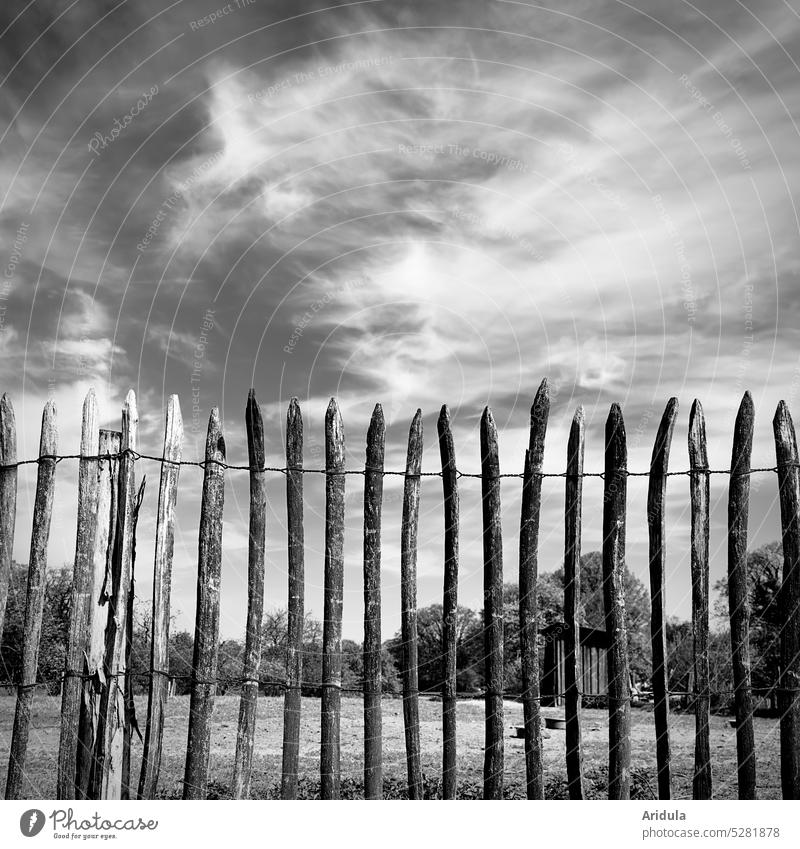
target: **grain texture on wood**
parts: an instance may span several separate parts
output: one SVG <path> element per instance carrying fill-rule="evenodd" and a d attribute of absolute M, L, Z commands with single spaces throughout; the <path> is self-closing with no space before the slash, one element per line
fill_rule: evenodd
<path fill-rule="evenodd" d="M 410 426 L 404 487 L 401 535 L 401 636 L 403 647 L 403 705 L 408 781 L 409 799 L 423 799 L 419 719 L 418 650 L 417 614 L 417 567 L 418 525 L 420 494 L 420 479 L 423 443 L 422 410 L 417 410 Z"/>
<path fill-rule="evenodd" d="M 651 621 L 652 681 L 654 704 L 658 795 L 659 799 L 671 799 L 671 763 L 669 725 L 669 706 L 665 599 L 666 543 L 665 500 L 670 449 L 678 408 L 678 400 L 673 397 L 668 402 L 661 419 L 651 457 L 647 506 L 647 515 L 649 542 L 649 568 L 651 603 Z"/>
<path fill-rule="evenodd" d="M 233 795 L 236 800 L 249 798 L 254 746 L 261 653 L 265 574 L 266 516 L 267 505 L 264 433 L 262 414 L 253 389 L 251 388 L 246 407 L 246 423 L 250 489 L 248 563 L 248 598 L 243 679 L 237 734 L 233 782 Z"/>
<path fill-rule="evenodd" d="M 128 637 L 128 611 L 132 572 L 136 496 L 134 458 L 138 437 L 138 415 L 135 394 L 129 391 L 122 412 L 122 429 L 115 539 L 110 572 L 107 576 L 108 616 L 105 637 L 105 653 L 103 667 L 105 686 L 101 694 L 97 754 L 97 773 L 93 792 L 101 799 L 120 799 L 122 795 L 126 708 L 125 697 L 126 648 Z"/>
<path fill-rule="evenodd" d="M 99 435 L 99 455 L 104 458 L 98 463 L 97 519 L 92 564 L 93 575 L 91 596 L 88 613 L 88 650 L 85 667 L 87 678 L 83 680 L 76 773 L 76 789 L 78 798 L 99 798 L 101 766 L 97 761 L 102 749 L 99 735 L 100 721 L 100 706 L 107 683 L 104 669 L 106 628 L 108 623 L 109 595 L 112 585 L 112 572 L 113 554 L 116 546 L 119 475 L 119 454 L 122 436 L 120 432 L 101 429 Z"/>
<path fill-rule="evenodd" d="M 0 638 L 3 634 L 13 554 L 16 517 L 17 483 L 17 443 L 16 424 L 13 406 L 8 395 L 4 393 L 0 399 L 0 468 L 0 497 Z"/>
<path fill-rule="evenodd" d="M 545 378 L 539 386 L 530 411 L 529 447 L 526 451 L 522 491 L 519 554 L 519 585 L 520 647 L 523 689 L 522 695 L 525 735 L 526 794 L 528 799 L 544 799 L 543 759 L 540 702 L 540 678 L 538 644 L 538 610 L 537 599 L 539 531 L 544 450 L 550 408 L 549 385 Z"/>
<path fill-rule="evenodd" d="M 287 413 L 286 446 L 286 482 L 288 549 L 288 629 L 287 652 L 287 685 L 284 704 L 283 748 L 281 794 L 282 799 L 297 799 L 298 784 L 301 702 L 303 631 L 305 622 L 304 605 L 304 531 L 303 508 L 303 422 L 298 401 L 292 398 Z"/>
<path fill-rule="evenodd" d="M 581 552 L 582 492 L 585 444 L 585 423 L 583 407 L 579 407 L 573 419 L 568 440 L 565 492 L 564 614 L 565 629 L 564 656 L 565 707 L 566 731 L 565 735 L 567 779 L 570 799 L 583 799 L 585 795 L 583 777 L 581 730 L 581 654 L 579 613 L 581 608 L 580 584 L 581 578 L 580 562 Z"/>
<path fill-rule="evenodd" d="M 342 632 L 344 523 L 345 519 L 345 443 L 342 419 L 336 400 L 332 398 L 326 411 L 325 428 L 326 460 L 326 513 L 325 536 L 324 593 L 321 720 L 321 798 L 326 799 L 338 799 L 340 794 L 340 728 L 342 665 Z"/>
<path fill-rule="evenodd" d="M 800 471 L 795 428 L 787 405 L 782 400 L 777 409 L 773 422 L 777 462 L 784 562 L 779 599 L 780 619 L 782 623 L 780 651 L 779 694 L 782 795 L 784 799 L 800 799 Z"/>
<path fill-rule="evenodd" d="M 215 699 L 219 637 L 219 608 L 222 555 L 222 538 L 225 476 L 223 465 L 227 454 L 219 411 L 215 406 L 210 415 L 205 450 L 205 464 L 201 506 L 198 554 L 197 596 L 188 739 L 185 769 L 183 799 L 204 799 L 206 795 L 210 746 L 211 721 Z"/>
<path fill-rule="evenodd" d="M 442 472 L 444 519 L 444 573 L 442 639 L 443 671 L 442 697 L 443 737 L 442 762 L 442 794 L 444 799 L 455 799 L 457 788 L 457 644 L 458 610 L 459 528 L 459 500 L 457 466 L 449 411 L 446 405 L 441 408 L 437 426 Z"/>
<path fill-rule="evenodd" d="M 609 799 L 629 799 L 631 754 L 630 737 L 630 681 L 624 589 L 627 474 L 627 447 L 624 421 L 620 407 L 615 403 L 611 408 L 605 427 L 604 497 L 603 516 L 603 581 L 606 630 L 610 644 L 607 653 L 609 729 Z"/>
<path fill-rule="evenodd" d="M 749 635 L 750 611 L 747 558 L 750 476 L 754 421 L 754 408 L 750 393 L 746 392 L 740 404 L 734 428 L 728 506 L 728 589 L 737 745 L 738 794 L 740 799 L 756 799 L 756 769 L 753 715 L 753 705 Z"/>
<path fill-rule="evenodd" d="M 83 408 L 78 481 L 78 507 L 76 541 L 65 670 L 62 692 L 61 720 L 56 793 L 58 799 L 78 799 L 76 781 L 78 734 L 86 656 L 89 646 L 89 615 L 93 585 L 93 560 L 97 518 L 98 455 L 99 451 L 99 415 L 95 392 L 90 389 L 84 401 Z"/>
<path fill-rule="evenodd" d="M 33 517 L 22 642 L 21 676 L 19 681 L 11 742 L 5 795 L 8 800 L 19 799 L 25 791 L 25 766 L 30 728 L 32 703 L 36 684 L 46 582 L 47 550 L 50 532 L 54 491 L 57 447 L 56 409 L 53 401 L 48 401 L 44 409 L 41 428 L 37 481 Z"/>
<path fill-rule="evenodd" d="M 373 412 L 367 435 L 365 473 L 363 563 L 364 599 L 364 781 L 365 799 L 382 799 L 382 727 L 381 698 L 382 694 L 381 653 L 381 526 L 385 445 L 385 423 L 382 408 L 378 403 Z"/>
<path fill-rule="evenodd" d="M 497 431 L 491 411 L 486 407 L 483 413 L 480 425 L 483 532 L 484 600 L 484 639 L 486 695 L 485 700 L 485 737 L 483 799 L 503 799 L 504 746 L 503 735 L 503 625 L 503 576 L 499 457 Z"/>
<path fill-rule="evenodd" d="M 710 799 L 712 795 L 712 776 L 710 752 L 710 703 L 709 638 L 709 526 L 710 490 L 704 414 L 700 402 L 695 399 L 690 414 L 688 442 L 690 467 L 692 615 L 693 641 L 693 664 L 695 695 L 695 717 L 696 725 L 693 799 Z"/>
<path fill-rule="evenodd" d="M 161 759 L 165 713 L 168 694 L 170 603 L 177 495 L 184 434 L 178 395 L 172 395 L 169 400 L 166 417 L 156 523 L 151 633 L 150 674 L 146 727 L 138 793 L 139 799 L 153 799 L 157 790 Z"/>

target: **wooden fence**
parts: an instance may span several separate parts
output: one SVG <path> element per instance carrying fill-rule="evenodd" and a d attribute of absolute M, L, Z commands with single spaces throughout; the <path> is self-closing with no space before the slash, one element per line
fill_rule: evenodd
<path fill-rule="evenodd" d="M 133 392 L 126 397 L 120 432 L 99 429 L 96 396 L 90 391 L 84 403 L 79 464 L 77 531 L 69 634 L 63 682 L 57 781 L 57 798 L 153 798 L 158 782 L 167 695 L 171 571 L 180 466 L 200 465 L 204 471 L 199 530 L 197 604 L 183 798 L 204 798 L 207 786 L 212 712 L 216 690 L 225 477 L 230 468 L 250 471 L 250 511 L 246 640 L 233 783 L 236 798 L 248 797 L 251 780 L 261 648 L 265 560 L 266 474 L 285 474 L 288 536 L 288 620 L 281 797 L 295 799 L 298 793 L 304 604 L 303 475 L 324 472 L 326 483 L 320 785 L 323 799 L 340 796 L 344 494 L 346 474 L 364 477 L 364 793 L 371 800 L 382 795 L 381 658 L 381 513 L 385 475 L 404 476 L 401 546 L 402 683 L 409 798 L 422 798 L 417 651 L 417 535 L 421 482 L 425 474 L 442 478 L 444 515 L 442 795 L 456 797 L 456 624 L 459 560 L 459 479 L 449 413 L 444 406 L 437 424 L 442 472 L 422 472 L 422 417 L 419 410 L 411 423 L 405 472 L 384 469 L 385 422 L 378 404 L 369 425 L 364 470 L 346 470 L 343 422 L 334 399 L 325 417 L 325 469 L 303 468 L 303 419 L 296 399 L 288 407 L 285 467 L 266 468 L 262 414 L 252 390 L 246 408 L 248 466 L 228 465 L 219 411 L 211 411 L 203 461 L 182 461 L 183 425 L 176 395 L 168 403 L 162 456 L 146 457 L 137 451 L 138 414 Z M 693 798 L 711 798 L 709 639 L 709 475 L 729 475 L 728 568 L 739 797 L 755 798 L 756 783 L 746 558 L 750 474 L 756 471 L 777 473 L 784 560 L 779 602 L 782 622 L 778 687 L 783 798 L 800 799 L 800 469 L 794 425 L 784 401 L 773 418 L 776 466 L 752 470 L 753 403 L 746 392 L 736 419 L 730 470 L 708 468 L 703 409 L 695 400 L 689 419 L 689 471 L 669 471 L 669 454 L 679 404 L 671 398 L 662 416 L 648 472 L 628 472 L 625 428 L 620 406 L 612 405 L 606 424 L 603 485 L 603 593 L 608 641 L 609 799 L 631 797 L 631 698 L 624 590 L 627 479 L 633 475 L 647 476 L 653 691 L 658 797 L 667 800 L 672 794 L 665 600 L 665 491 L 669 475 L 688 475 L 690 487 L 694 709 L 696 720 Z M 488 407 L 480 421 L 482 494 L 484 586 L 485 692 L 484 798 L 503 798 L 503 545 L 500 504 L 500 478 L 515 478 L 522 486 L 518 575 L 527 797 L 544 798 L 536 589 L 542 478 L 565 477 L 564 693 L 568 789 L 572 799 L 585 798 L 581 735 L 582 681 L 579 659 L 580 562 L 585 421 L 580 407 L 571 423 L 565 473 L 542 472 L 550 402 L 545 379 L 531 407 L 530 440 L 522 474 L 500 474 L 497 429 Z M 5 394 L 0 405 L 0 633 L 3 625 L 14 541 L 18 466 L 38 463 L 24 621 L 22 673 L 19 679 L 5 797 L 15 799 L 22 792 L 41 631 L 47 551 L 55 478 L 58 456 L 56 412 L 51 401 L 44 408 L 38 459 L 18 461 L 13 406 Z M 135 486 L 138 459 L 159 460 L 161 471 L 155 538 L 149 691 L 141 772 L 137 785 L 130 776 L 132 581 L 136 517 L 143 492 Z"/>

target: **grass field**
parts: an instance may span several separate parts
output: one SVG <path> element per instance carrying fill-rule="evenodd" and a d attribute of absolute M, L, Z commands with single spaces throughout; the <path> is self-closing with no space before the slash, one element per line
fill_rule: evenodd
<path fill-rule="evenodd" d="M 25 798 L 54 798 L 60 699 L 37 694 L 34 705 L 27 763 L 28 785 L 24 788 Z M 280 779 L 282 732 L 282 698 L 265 697 L 259 699 L 252 796 L 259 798 L 274 797 Z M 466 796 L 480 791 L 483 763 L 484 707 L 482 701 L 464 701 L 458 705 L 458 778 Z M 211 795 L 224 796 L 231 783 L 239 703 L 238 696 L 217 697 L 214 712 L 210 769 Z M 171 698 L 167 713 L 159 796 L 170 798 L 180 796 L 188 725 L 189 697 Z M 363 742 L 362 701 L 356 697 L 342 699 L 341 745 L 343 782 L 357 797 L 363 769 Z M 632 762 L 635 796 L 650 798 L 655 787 L 655 753 L 652 711 L 634 708 L 632 726 Z M 585 769 L 589 794 L 603 798 L 607 757 L 607 713 L 602 710 L 584 710 L 582 726 Z M 736 798 L 736 736 L 726 717 L 711 717 L 711 743 L 715 798 Z M 402 701 L 388 698 L 383 703 L 383 747 L 385 780 L 397 790 L 406 778 Z M 757 718 L 755 724 L 759 798 L 780 798 L 778 720 Z M 674 789 L 677 798 L 690 798 L 694 745 L 694 716 L 683 714 L 671 716 Z M 314 796 L 319 766 L 320 700 L 304 698 L 301 737 L 301 775 L 306 776 L 301 789 L 305 795 Z M 441 703 L 423 698 L 420 704 L 420 715 L 423 770 L 432 794 L 441 769 Z M 524 798 L 524 761 L 523 740 L 511 737 L 513 726 L 522 723 L 522 706 L 514 702 L 505 702 L 505 722 L 508 733 L 505 740 L 506 783 L 508 796 Z M 565 790 L 564 731 L 545 731 L 545 773 L 548 797 L 563 797 Z M 14 711 L 14 697 L 0 696 L 0 768 L 4 785 Z M 142 746 L 136 738 L 132 758 L 132 775 L 138 778 Z M 145 716 L 145 699 L 137 699 L 138 716 Z M 558 708 L 544 708 L 544 715 L 561 716 Z"/>

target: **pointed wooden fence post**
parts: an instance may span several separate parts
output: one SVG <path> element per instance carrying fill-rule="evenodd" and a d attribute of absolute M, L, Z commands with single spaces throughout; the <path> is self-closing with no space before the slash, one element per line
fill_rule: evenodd
<path fill-rule="evenodd" d="M 610 642 L 607 659 L 608 675 L 609 742 L 609 799 L 629 799 L 631 754 L 630 735 L 630 680 L 624 595 L 627 468 L 627 451 L 625 427 L 620 407 L 616 403 L 611 406 L 605 429 L 604 503 L 603 512 L 603 582 L 606 631 Z"/>
<path fill-rule="evenodd" d="M 22 670 L 17 695 L 6 786 L 6 800 L 19 799 L 23 789 L 32 704 L 36 682 L 46 582 L 47 554 L 53 503 L 57 447 L 56 407 L 51 399 L 45 406 L 42 419 L 36 492 L 34 507 L 22 643 Z"/>
<path fill-rule="evenodd" d="M 154 563 L 150 671 L 146 730 L 138 791 L 139 799 L 153 799 L 156 793 L 160 769 L 164 724 L 169 682 L 169 652 L 170 600 L 178 485 L 184 435 L 182 418 L 178 396 L 173 394 L 169 399 L 166 417 L 156 527 Z"/>
<path fill-rule="evenodd" d="M 568 443 L 565 494 L 564 617 L 566 630 L 564 653 L 565 708 L 566 728 L 565 734 L 567 778 L 570 799 L 584 799 L 581 741 L 581 689 L 583 685 L 581 670 L 581 653 L 579 613 L 580 609 L 582 488 L 584 461 L 584 412 L 582 407 L 578 407 L 572 422 Z"/>
<path fill-rule="evenodd" d="M 778 689 L 780 716 L 781 772 L 782 794 L 784 799 L 800 799 L 800 469 L 795 429 L 787 405 L 780 401 L 773 422 L 777 462 L 784 562 L 781 587 L 779 593 L 779 621 L 782 622 Z"/>
<path fill-rule="evenodd" d="M 254 389 L 250 389 L 246 410 L 246 424 L 248 448 L 250 489 L 248 566 L 248 600 L 245 651 L 243 674 L 244 682 L 241 696 L 234 769 L 233 794 L 235 799 L 249 798 L 256 720 L 261 653 L 265 574 L 266 484 L 264 434 L 262 415 Z"/>
<path fill-rule="evenodd" d="M 381 704 L 382 690 L 381 661 L 381 525 L 385 444 L 385 424 L 381 404 L 376 404 L 367 434 L 364 498 L 364 530 L 363 553 L 364 605 L 364 783 L 366 799 L 382 799 L 382 723 Z"/>
<path fill-rule="evenodd" d="M 754 419 L 754 408 L 750 393 L 746 392 L 740 404 L 735 423 L 732 453 L 728 507 L 728 588 L 736 726 L 739 799 L 756 799 L 756 769 L 753 718 L 753 705 L 749 638 L 750 604 L 748 594 L 747 555 L 750 477 Z"/>
<path fill-rule="evenodd" d="M 449 410 L 445 404 L 441 409 L 437 425 L 442 471 L 444 514 L 444 571 L 442 644 L 444 675 L 442 690 L 443 742 L 442 767 L 442 794 L 444 799 L 455 799 L 457 794 L 457 643 L 459 544 L 459 509 L 458 474 Z"/>
<path fill-rule="evenodd" d="M 693 799 L 712 799 L 712 775 L 710 755 L 710 683 L 708 637 L 709 631 L 709 519 L 710 491 L 704 414 L 700 402 L 695 399 L 690 414 L 689 437 L 691 520 L 692 617 L 694 641 L 693 666 L 694 672 L 696 733 Z"/>
<path fill-rule="evenodd" d="M 420 755 L 417 610 L 417 547 L 423 437 L 422 412 L 418 409 L 410 426 L 404 487 L 401 535 L 401 636 L 403 647 L 402 665 L 403 689 L 403 707 L 407 763 L 409 799 L 418 800 L 423 798 L 423 790 Z"/>
<path fill-rule="evenodd" d="M 107 626 L 105 634 L 105 656 L 103 666 L 105 685 L 101 697 L 98 733 L 97 762 L 98 772 L 93 790 L 101 799 L 120 799 L 122 794 L 125 723 L 126 714 L 124 680 L 127 636 L 128 600 L 131 584 L 136 494 L 134 465 L 138 434 L 138 414 L 135 395 L 132 390 L 127 395 L 122 414 L 121 456 L 119 466 L 119 490 L 116 516 L 117 524 L 110 579 L 106 589 L 109 603 Z"/>
<path fill-rule="evenodd" d="M 113 557 L 116 546 L 121 432 L 101 429 L 99 435 L 99 455 L 104 458 L 99 461 L 98 477 L 97 518 L 92 564 L 93 578 L 87 625 L 88 650 L 85 665 L 85 678 L 83 682 L 76 770 L 76 794 L 79 799 L 98 798 L 102 765 L 98 759 L 102 753 L 100 734 L 100 705 L 108 683 L 104 673 L 106 627 L 108 622 L 109 598 L 113 583 L 112 575 Z"/>
<path fill-rule="evenodd" d="M 97 402 L 94 391 L 90 389 L 84 401 L 83 412 L 79 470 L 77 531 L 65 673 L 62 692 L 61 723 L 56 794 L 58 799 L 77 799 L 76 778 L 79 722 L 83 688 L 84 658 L 88 652 L 89 642 L 88 622 L 93 584 L 93 561 L 97 516 L 97 501 L 99 434 Z"/>
<path fill-rule="evenodd" d="M 486 407 L 481 418 L 480 429 L 482 480 L 484 585 L 484 635 L 486 698 L 485 711 L 486 715 L 483 799 L 502 799 L 504 782 L 503 695 L 504 676 L 503 671 L 503 577 L 499 458 L 496 426 L 490 409 Z"/>
<path fill-rule="evenodd" d="M 219 637 L 219 608 L 222 556 L 222 528 L 223 520 L 226 447 L 218 408 L 213 407 L 210 415 L 205 450 L 205 464 L 201 508 L 198 555 L 197 599 L 191 689 L 189 726 L 184 781 L 183 799 L 204 799 L 206 795 L 210 745 L 211 720 L 215 700 Z"/>
<path fill-rule="evenodd" d="M 331 399 L 326 413 L 325 426 L 326 460 L 326 502 L 323 641 L 321 719 L 321 798 L 338 800 L 340 792 L 340 725 L 342 661 L 343 549 L 344 544 L 345 448 L 343 425 L 336 399 Z"/>
<path fill-rule="evenodd" d="M 545 441 L 550 409 L 549 384 L 545 377 L 539 386 L 530 411 L 529 447 L 525 455 L 522 492 L 519 555 L 519 591 L 520 645 L 523 691 L 522 697 L 525 733 L 526 794 L 528 799 L 544 799 L 538 636 L 538 612 L 537 597 L 539 528 L 541 504 L 542 476 Z"/>
<path fill-rule="evenodd" d="M 292 397 L 287 414 L 286 447 L 286 474 L 288 553 L 288 630 L 287 653 L 287 685 L 284 708 L 283 749 L 281 799 L 296 799 L 298 786 L 298 769 L 300 733 L 303 635 L 305 622 L 304 615 L 304 537 L 303 514 L 303 424 L 301 412 L 297 399 Z"/>
<path fill-rule="evenodd" d="M 16 424 L 13 406 L 8 395 L 4 393 L 0 399 L 0 640 L 3 634 L 8 593 L 13 557 L 13 548 L 15 533 L 17 488 Z"/>
<path fill-rule="evenodd" d="M 653 689 L 656 746 L 658 798 L 671 799 L 671 779 L 669 723 L 669 695 L 667 657 L 665 595 L 666 538 L 665 501 L 669 457 L 673 432 L 678 410 L 678 401 L 674 397 L 669 400 L 661 419 L 651 457 L 647 506 L 647 515 L 649 538 L 649 566 L 651 606 L 652 685 Z"/>

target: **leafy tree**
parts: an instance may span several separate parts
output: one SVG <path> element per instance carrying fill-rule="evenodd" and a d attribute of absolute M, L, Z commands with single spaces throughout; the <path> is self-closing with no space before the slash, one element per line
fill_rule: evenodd
<path fill-rule="evenodd" d="M 782 544 L 775 540 L 747 554 L 747 569 L 748 599 L 750 610 L 750 643 L 753 687 L 770 688 L 777 685 L 779 669 L 780 639 L 781 624 L 778 596 L 782 580 L 783 557 Z M 717 582 L 714 588 L 720 594 L 715 606 L 715 614 L 727 622 L 729 616 L 728 601 L 728 582 L 727 577 Z M 727 649 L 730 655 L 730 642 Z"/>
<path fill-rule="evenodd" d="M 64 668 L 71 598 L 71 567 L 66 565 L 60 569 L 49 570 L 45 577 L 45 592 L 37 680 L 48 683 L 50 693 L 58 693 Z M 10 574 L 5 626 L 0 647 L 0 679 L 6 682 L 18 682 L 21 674 L 23 632 L 27 590 L 28 566 L 14 563 Z"/>

